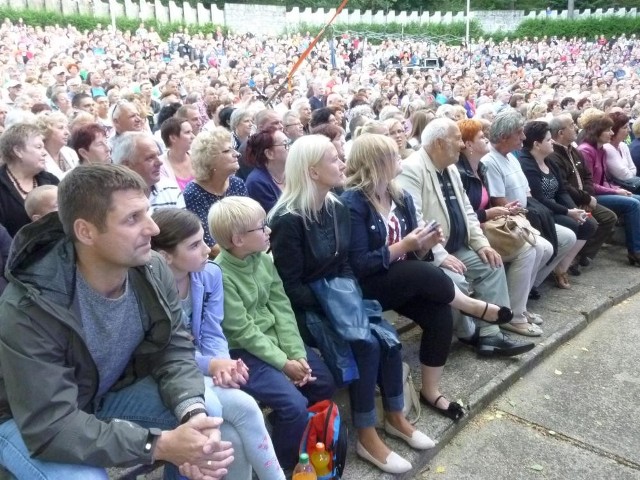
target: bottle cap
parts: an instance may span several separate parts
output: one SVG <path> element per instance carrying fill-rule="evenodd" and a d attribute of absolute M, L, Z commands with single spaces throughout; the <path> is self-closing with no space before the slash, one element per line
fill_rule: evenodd
<path fill-rule="evenodd" d="M 301 464 L 302 463 L 308 463 L 309 461 L 309 457 L 307 453 L 301 453 L 299 459 Z"/>
<path fill-rule="evenodd" d="M 324 443 L 320 442 L 319 442 L 317 443 L 316 444 L 316 449 L 319 450 L 324 450 L 325 448 L 325 447 Z"/>

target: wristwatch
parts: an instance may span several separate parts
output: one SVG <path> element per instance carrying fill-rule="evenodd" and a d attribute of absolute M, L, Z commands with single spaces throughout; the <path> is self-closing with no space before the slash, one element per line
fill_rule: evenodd
<path fill-rule="evenodd" d="M 158 428 L 150 428 L 144 447 L 144 454 L 150 454 L 153 450 L 154 444 L 162 434 L 162 430 Z"/>
<path fill-rule="evenodd" d="M 182 418 L 180 424 L 184 424 L 189 421 L 192 417 L 196 416 L 196 415 L 204 413 L 206 416 L 207 412 L 204 408 L 199 407 L 201 408 L 195 408 L 187 412 Z"/>

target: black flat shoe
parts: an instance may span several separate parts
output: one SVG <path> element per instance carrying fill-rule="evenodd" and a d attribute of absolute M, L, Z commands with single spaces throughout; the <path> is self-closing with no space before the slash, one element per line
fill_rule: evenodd
<path fill-rule="evenodd" d="M 536 287 L 532 287 L 529 293 L 528 298 L 532 300 L 539 300 L 542 296 L 538 289 Z"/>
<path fill-rule="evenodd" d="M 636 252 L 632 253 L 631 252 L 627 255 L 630 266 L 634 266 L 635 265 L 640 266 L 640 253 Z"/>
<path fill-rule="evenodd" d="M 444 416 L 454 421 L 457 421 L 462 418 L 465 414 L 464 408 L 456 402 L 450 402 L 447 410 L 436 407 L 437 404 L 440 399 L 445 398 L 444 395 L 440 395 L 433 404 L 426 399 L 420 391 L 420 403 L 426 406 Z"/>
<path fill-rule="evenodd" d="M 507 307 L 502 306 L 499 308 L 498 317 L 495 321 L 485 319 L 485 316 L 488 310 L 489 304 L 488 302 L 485 302 L 485 307 L 481 317 L 477 317 L 473 315 L 463 311 L 460 312 L 466 316 L 498 325 L 502 325 L 510 322 L 513 318 L 513 313 L 511 309 Z"/>
<path fill-rule="evenodd" d="M 590 257 L 584 256 L 579 258 L 579 265 L 583 267 L 587 267 L 591 265 L 592 260 Z"/>
<path fill-rule="evenodd" d="M 568 268 L 568 273 L 572 276 L 580 276 L 581 274 L 581 272 L 577 263 L 573 264 Z"/>
<path fill-rule="evenodd" d="M 506 334 L 500 332 L 495 335 L 487 337 L 479 337 L 475 346 L 476 351 L 478 355 L 490 357 L 491 356 L 509 357 L 522 354 L 531 350 L 535 347 L 535 343 L 527 341 L 514 340 Z"/>

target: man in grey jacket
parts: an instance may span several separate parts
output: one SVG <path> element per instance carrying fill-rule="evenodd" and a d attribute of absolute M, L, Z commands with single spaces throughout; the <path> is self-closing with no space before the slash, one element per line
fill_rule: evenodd
<path fill-rule="evenodd" d="M 221 478 L 233 459 L 230 444 L 219 439 L 220 418 L 208 417 L 204 402 L 205 382 L 195 363 L 193 343 L 181 325 L 181 307 L 170 270 L 160 257 L 151 251 L 150 238 L 159 232 L 148 212 L 147 186 L 140 176 L 123 166 L 97 165 L 73 169 L 58 187 L 59 213 L 52 213 L 25 227 L 16 235 L 6 271 L 9 284 L 0 300 L 0 434 L 0 462 L 18 478 L 31 478 L 35 469 L 45 478 L 85 479 L 106 478 L 104 468 L 165 461 L 178 467 L 191 478 Z M 167 465 L 165 478 L 178 475 L 175 467 Z"/>

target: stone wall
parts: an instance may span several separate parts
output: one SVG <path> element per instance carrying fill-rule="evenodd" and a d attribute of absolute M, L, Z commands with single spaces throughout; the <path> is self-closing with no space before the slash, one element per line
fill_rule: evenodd
<path fill-rule="evenodd" d="M 207 6 L 199 4 L 194 8 L 187 2 L 171 0 L 165 5 L 159 0 L 0 0 L 0 4 L 17 9 L 43 9 L 69 14 L 79 13 L 106 17 L 110 17 L 112 7 L 117 17 L 138 18 L 142 21 L 154 19 L 162 23 L 171 22 L 185 23 L 191 25 L 210 23 L 226 26 L 235 32 L 242 33 L 250 32 L 260 35 L 276 35 L 297 27 L 301 22 L 317 25 L 326 23 L 335 13 L 336 9 L 302 9 L 295 7 L 288 11 L 283 6 L 227 3 L 222 10 L 215 5 Z M 401 12 L 365 11 L 344 9 L 335 21 L 344 25 L 361 23 L 384 24 L 393 22 L 403 24 L 418 22 L 424 24 L 462 22 L 466 20 L 465 12 L 434 12 L 422 11 Z M 521 21 L 528 19 L 545 18 L 568 18 L 567 10 L 549 12 L 541 11 L 506 10 L 504 11 L 471 11 L 470 18 L 478 20 L 486 32 L 515 30 Z M 624 9 L 608 9 L 574 11 L 574 18 L 613 16 L 639 17 L 638 8 Z"/>

